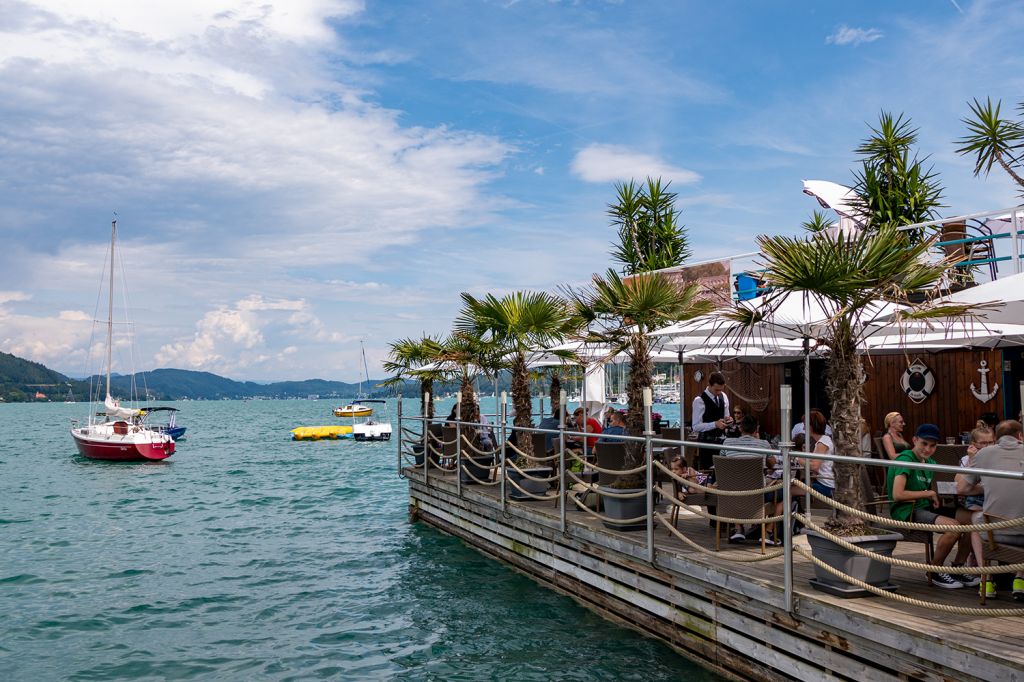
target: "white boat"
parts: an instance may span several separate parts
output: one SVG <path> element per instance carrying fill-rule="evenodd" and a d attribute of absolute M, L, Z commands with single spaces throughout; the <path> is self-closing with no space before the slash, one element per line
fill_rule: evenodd
<path fill-rule="evenodd" d="M 364 402 L 380 405 L 383 416 L 369 416 L 361 421 L 357 420 L 352 424 L 352 437 L 358 441 L 383 441 L 390 440 L 392 431 L 386 400 L 368 400 Z"/>
<path fill-rule="evenodd" d="M 364 375 L 360 377 L 358 393 L 356 398 L 356 402 L 340 407 L 335 408 L 333 412 L 336 417 L 370 417 L 373 413 L 373 407 L 363 404 L 365 402 L 382 402 L 366 400 L 367 396 L 363 392 L 363 378 L 369 383 L 365 352 L 362 341 L 360 341 L 362 356 L 364 367 Z"/>
<path fill-rule="evenodd" d="M 109 262 L 108 312 L 106 342 L 106 396 L 104 402 L 104 411 L 97 415 L 90 401 L 90 413 L 85 426 L 72 422 L 71 434 L 80 454 L 85 457 L 93 459 L 127 461 L 150 460 L 162 460 L 174 454 L 175 442 L 172 437 L 145 424 L 145 411 L 123 406 L 111 396 L 110 386 L 112 357 L 112 339 L 115 262 L 117 228 L 115 219 L 112 226 Z"/>

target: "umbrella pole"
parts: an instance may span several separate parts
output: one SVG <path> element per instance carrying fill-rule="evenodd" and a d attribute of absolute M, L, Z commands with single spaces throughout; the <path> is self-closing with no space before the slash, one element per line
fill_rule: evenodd
<path fill-rule="evenodd" d="M 805 434 L 804 453 L 811 453 L 810 416 L 810 339 L 805 336 L 803 340 L 804 350 L 804 424 Z M 804 463 L 805 482 L 809 487 L 811 484 L 811 480 L 810 461 L 805 456 Z M 805 495 L 805 513 L 810 517 L 811 501 L 811 496 L 808 491 Z"/>

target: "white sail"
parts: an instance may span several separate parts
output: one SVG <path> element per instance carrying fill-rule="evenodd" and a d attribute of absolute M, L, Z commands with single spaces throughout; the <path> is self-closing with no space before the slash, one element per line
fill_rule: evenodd
<path fill-rule="evenodd" d="M 119 419 L 125 419 L 134 417 L 140 415 L 141 411 L 137 409 L 125 408 L 120 406 L 117 401 L 107 394 L 104 404 L 106 415 L 112 417 Z"/>

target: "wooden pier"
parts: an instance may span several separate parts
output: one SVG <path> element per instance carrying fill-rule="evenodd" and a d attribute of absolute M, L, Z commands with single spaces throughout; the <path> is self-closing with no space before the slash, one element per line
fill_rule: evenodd
<path fill-rule="evenodd" d="M 879 598 L 842 599 L 813 590 L 806 580 L 814 575 L 810 561 L 794 555 L 795 598 L 792 612 L 788 611 L 783 588 L 783 558 L 739 564 L 727 558 L 760 554 L 752 545 L 723 546 L 721 553 L 705 554 L 684 545 L 663 527 L 657 527 L 655 561 L 648 564 L 644 533 L 609 530 L 596 519 L 578 510 L 567 511 L 566 531 L 562 533 L 557 501 L 506 501 L 504 512 L 498 487 L 458 485 L 454 472 L 431 468 L 426 482 L 422 467 L 402 469 L 409 482 L 410 517 L 458 537 L 479 550 L 510 565 L 611 620 L 661 640 L 685 656 L 732 679 L 749 680 L 1002 680 L 1024 680 L 1024 622 L 1020 618 L 961 616 L 901 604 Z M 928 585 L 923 574 L 894 566 L 892 578 L 903 595 L 959 606 L 978 607 L 977 589 L 939 590 Z M 677 527 L 703 547 L 714 548 L 713 532 L 704 518 L 683 515 Z M 924 553 L 919 544 L 900 543 L 895 556 L 921 561 Z M 1009 594 L 1004 591 L 992 606 L 1010 607 Z"/>

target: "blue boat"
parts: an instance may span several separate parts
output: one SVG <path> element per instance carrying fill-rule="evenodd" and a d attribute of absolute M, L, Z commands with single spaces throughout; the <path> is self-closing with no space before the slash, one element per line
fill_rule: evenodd
<path fill-rule="evenodd" d="M 175 442 L 184 437 L 187 427 L 176 425 L 176 415 L 178 408 L 163 406 L 157 406 L 155 407 L 146 407 L 140 408 L 143 414 L 147 417 L 156 413 L 167 412 L 167 419 L 166 423 L 154 424 L 149 424 L 149 427 L 155 431 L 169 435 Z"/>

